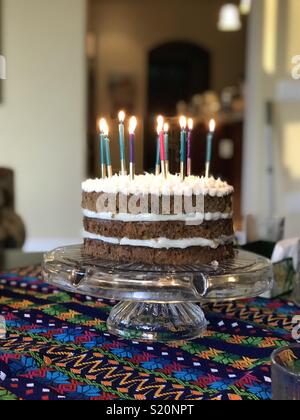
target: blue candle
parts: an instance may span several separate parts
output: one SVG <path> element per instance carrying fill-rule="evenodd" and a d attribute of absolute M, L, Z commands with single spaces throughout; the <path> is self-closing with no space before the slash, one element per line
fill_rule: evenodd
<path fill-rule="evenodd" d="M 99 122 L 100 138 L 100 157 L 101 173 L 101 177 L 104 178 L 106 177 L 106 159 L 105 152 L 106 154 L 105 147 L 105 141 L 104 132 L 106 124 L 106 121 L 103 119 L 102 118 Z"/>
<path fill-rule="evenodd" d="M 209 176 L 211 163 L 212 155 L 212 149 L 213 141 L 216 125 L 215 121 L 213 118 L 210 122 L 209 128 L 209 132 L 207 136 L 207 142 L 206 161 L 206 174 L 205 174 L 208 179 Z"/>
<path fill-rule="evenodd" d="M 108 177 L 112 177 L 112 166 L 111 159 L 110 146 L 109 133 L 109 129 L 107 123 L 105 122 L 104 136 L 105 138 L 105 145 L 106 163 L 107 167 Z"/>
<path fill-rule="evenodd" d="M 166 123 L 164 125 L 164 135 L 165 147 L 165 151 L 166 161 L 169 161 L 169 125 L 170 124 Z"/>
<path fill-rule="evenodd" d="M 120 121 L 119 128 L 119 137 L 120 153 L 121 173 L 122 175 L 126 175 L 126 167 L 125 148 L 125 130 L 124 123 L 126 114 L 122 111 L 120 111 L 119 114 L 119 123 Z"/>
<path fill-rule="evenodd" d="M 157 138 L 156 147 L 156 167 L 158 166 L 159 168 L 160 162 L 160 138 L 158 134 Z"/>
<path fill-rule="evenodd" d="M 184 180 L 185 174 L 186 151 L 186 133 L 187 121 L 186 117 L 181 117 L 180 120 L 181 131 L 180 138 L 180 172 L 181 180 Z"/>

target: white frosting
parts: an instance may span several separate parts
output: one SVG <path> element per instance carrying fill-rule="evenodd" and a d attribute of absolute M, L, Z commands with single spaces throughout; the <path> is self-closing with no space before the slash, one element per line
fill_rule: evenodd
<path fill-rule="evenodd" d="M 146 240 L 137 240 L 125 238 L 120 239 L 120 238 L 107 237 L 84 231 L 83 236 L 87 239 L 97 240 L 115 245 L 127 246 L 142 247 L 158 249 L 169 249 L 173 248 L 180 249 L 185 249 L 191 247 L 209 247 L 213 249 L 217 248 L 221 245 L 228 243 L 233 242 L 233 236 L 223 236 L 219 238 L 211 240 L 203 238 L 195 238 L 179 239 L 173 240 L 161 237 L 162 238 L 158 238 Z"/>
<path fill-rule="evenodd" d="M 101 220 L 109 220 L 125 222 L 160 222 L 175 221 L 192 222 L 196 224 L 205 221 L 215 221 L 224 219 L 228 219 L 232 218 L 233 214 L 231 213 L 223 213 L 219 212 L 213 213 L 198 213 L 187 215 L 188 214 L 168 215 L 161 215 L 149 213 L 140 214 L 120 213 L 115 213 L 117 214 L 107 212 L 99 213 L 91 211 L 87 209 L 83 209 L 83 216 L 86 217 Z"/>
<path fill-rule="evenodd" d="M 185 178 L 182 182 L 179 175 L 168 175 L 167 180 L 161 175 L 157 176 L 146 172 L 144 175 L 138 175 L 132 180 L 127 176 L 115 175 L 111 178 L 97 179 L 90 179 L 82 183 L 82 191 L 89 193 L 93 192 L 114 194 L 118 193 L 129 194 L 138 194 L 169 195 L 180 195 L 191 196 L 192 194 L 199 195 L 209 195 L 213 197 L 222 197 L 233 193 L 233 188 L 226 183 L 219 179 L 191 176 Z"/>

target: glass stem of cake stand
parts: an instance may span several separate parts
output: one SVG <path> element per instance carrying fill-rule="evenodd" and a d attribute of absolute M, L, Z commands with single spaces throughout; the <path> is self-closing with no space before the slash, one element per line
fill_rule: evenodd
<path fill-rule="evenodd" d="M 203 311 L 197 304 L 191 303 L 165 303 L 135 302 L 130 301 L 126 302 L 121 302 L 114 307 L 111 312 L 107 322 L 108 331 L 112 334 L 125 339 L 132 339 L 140 341 L 152 341 L 169 342 L 181 340 L 191 340 L 203 336 L 207 328 L 207 323 Z"/>

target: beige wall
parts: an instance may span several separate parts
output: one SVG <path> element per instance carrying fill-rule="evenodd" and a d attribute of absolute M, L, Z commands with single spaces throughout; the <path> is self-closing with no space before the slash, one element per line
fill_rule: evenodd
<path fill-rule="evenodd" d="M 85 26 L 85 0 L 3 0 L 3 52 L 7 60 L 7 80 L 3 82 L 4 92 L 4 100 L 0 107 L 0 144 L 1 148 L 0 166 L 10 167 L 15 170 L 17 210 L 25 221 L 28 234 L 27 249 L 46 249 L 56 245 L 79 240 L 81 227 L 80 202 L 80 183 L 84 176 L 85 148 L 85 52 L 84 48 Z"/>
<path fill-rule="evenodd" d="M 265 101 L 272 100 L 274 104 L 275 115 L 273 132 L 274 172 L 274 198 L 275 206 L 270 210 L 273 215 L 285 216 L 287 220 L 286 237 L 300 236 L 300 169 L 299 158 L 300 148 L 299 144 L 300 128 L 300 81 L 293 81 L 291 73 L 292 55 L 300 55 L 300 28 L 299 24 L 300 6 L 299 0 L 254 0 L 249 34 L 248 75 L 248 101 L 244 164 L 244 176 L 243 201 L 244 213 L 262 214 L 268 212 L 268 181 L 267 177 L 268 151 L 265 141 Z M 270 17 L 274 16 L 276 30 L 266 36 L 264 29 Z M 273 59 L 269 54 L 274 50 Z"/>
<path fill-rule="evenodd" d="M 225 86 L 235 83 L 240 76 L 244 74 L 245 68 L 244 58 L 245 48 L 244 32 L 232 33 L 222 33 L 217 30 L 218 13 L 224 1 L 218 0 L 95 0 L 90 0 L 90 29 L 97 35 L 97 76 L 98 80 L 97 97 L 97 113 L 108 114 L 110 110 L 110 103 L 107 82 L 111 74 L 129 74 L 135 76 L 137 83 L 136 113 L 140 116 L 145 114 L 147 75 L 147 55 L 150 50 L 164 42 L 182 40 L 193 42 L 208 49 L 212 52 L 212 87 L 219 91 Z M 142 153 L 141 143 L 138 151 L 140 158 Z"/>

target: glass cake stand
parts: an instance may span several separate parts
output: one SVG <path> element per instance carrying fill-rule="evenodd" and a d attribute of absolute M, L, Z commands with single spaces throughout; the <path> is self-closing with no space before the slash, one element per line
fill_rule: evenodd
<path fill-rule="evenodd" d="M 43 272 L 46 281 L 55 286 L 67 291 L 95 297 L 121 301 L 112 309 L 107 322 L 107 326 L 110 333 L 125 338 L 146 341 L 172 341 L 193 339 L 201 336 L 206 332 L 207 324 L 201 304 L 208 302 L 234 300 L 244 298 L 256 297 L 270 289 L 273 279 L 272 265 L 269 260 L 251 253 L 237 250 L 234 258 L 220 264 L 213 264 L 200 266 L 158 266 L 114 263 L 83 255 L 83 245 L 76 245 L 56 249 L 44 255 Z"/>

